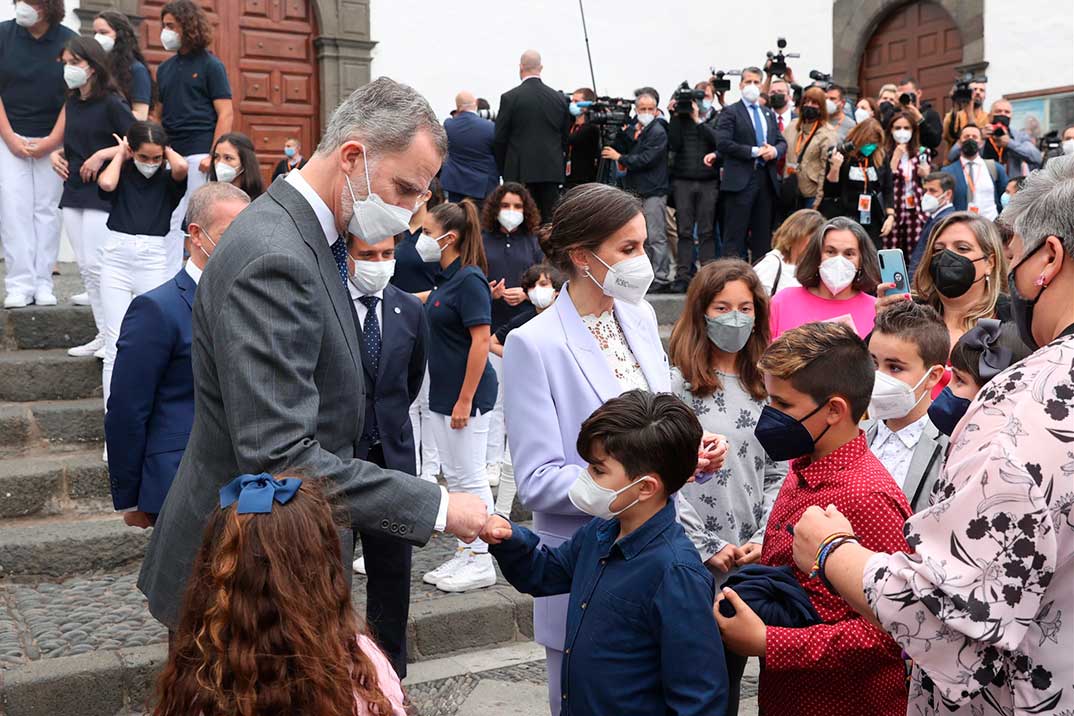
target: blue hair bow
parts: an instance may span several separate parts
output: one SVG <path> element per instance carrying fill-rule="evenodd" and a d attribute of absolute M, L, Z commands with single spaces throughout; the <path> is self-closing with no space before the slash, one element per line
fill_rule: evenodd
<path fill-rule="evenodd" d="M 245 474 L 237 477 L 220 489 L 220 508 L 226 508 L 237 502 L 237 514 L 262 514 L 271 513 L 274 500 L 281 504 L 285 504 L 292 499 L 299 489 L 302 482 L 301 478 L 288 478 L 277 480 L 267 473 L 257 475 Z"/>

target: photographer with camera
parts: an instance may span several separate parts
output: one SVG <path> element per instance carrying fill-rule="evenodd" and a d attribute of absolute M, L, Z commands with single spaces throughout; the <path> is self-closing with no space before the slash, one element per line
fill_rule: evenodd
<path fill-rule="evenodd" d="M 668 108 L 673 112 L 669 125 L 669 146 L 672 153 L 672 170 L 678 244 L 676 277 L 671 287 L 671 293 L 685 293 L 690 280 L 696 271 L 694 260 L 694 228 L 696 223 L 699 264 L 703 265 L 716 259 L 716 249 L 714 239 L 716 205 L 718 196 L 718 167 L 705 164 L 704 156 L 716 151 L 715 115 L 707 122 L 703 113 L 706 96 L 703 89 L 691 89 L 685 81 L 676 92 Z"/>
<path fill-rule="evenodd" d="M 943 122 L 943 139 L 950 145 L 955 145 L 959 140 L 963 128 L 969 125 L 984 127 L 989 123 L 988 113 L 982 108 L 986 92 L 986 82 L 982 80 L 974 80 L 969 72 L 957 79 L 952 89 L 951 96 L 954 108 L 945 115 Z"/>
<path fill-rule="evenodd" d="M 668 136 L 663 122 L 657 119 L 659 98 L 654 89 L 644 88 L 635 99 L 636 121 L 620 132 L 613 146 L 605 146 L 600 157 L 617 162 L 624 172 L 624 188 L 640 198 L 647 229 L 645 248 L 654 269 L 654 280 L 649 292 L 666 293 L 670 288 L 669 279 L 670 259 L 667 235 L 666 205 L 669 188 L 668 165 Z"/>
<path fill-rule="evenodd" d="M 960 156 L 958 160 L 944 167 L 942 171 L 951 175 L 955 181 L 955 188 L 953 202 L 957 211 L 969 211 L 993 221 L 1002 210 L 1002 197 L 1008 181 L 1006 171 L 1002 165 L 993 160 L 982 158 L 980 153 L 984 138 L 982 130 L 974 125 L 968 125 L 963 128 L 959 138 Z"/>
<path fill-rule="evenodd" d="M 595 91 L 587 87 L 576 89 L 572 94 L 569 109 L 574 121 L 570 128 L 568 139 L 565 188 L 568 190 L 580 184 L 597 181 L 597 175 L 600 147 L 600 131 L 598 126 L 588 121 L 589 108 L 596 99 Z"/>
<path fill-rule="evenodd" d="M 892 173 L 885 159 L 885 133 L 876 119 L 867 119 L 852 130 L 845 142 L 833 147 L 829 159 L 829 167 L 823 187 L 823 198 L 818 209 L 828 218 L 843 216 L 853 219 L 861 225 L 877 247 L 881 245 L 880 238 L 886 236 L 892 231 L 895 220 Z"/>
<path fill-rule="evenodd" d="M 1026 176 L 1030 171 L 1040 168 L 1042 161 L 1042 154 L 1028 133 L 1023 130 L 1010 129 L 1010 121 L 1013 114 L 1011 102 L 1001 99 L 992 104 L 989 121 L 980 127 L 984 140 L 979 152 L 984 159 L 994 160 L 1004 167 L 1009 176 Z M 948 156 L 949 163 L 957 161 L 961 151 L 961 145 L 957 143 L 951 147 Z"/>
<path fill-rule="evenodd" d="M 783 208 L 789 214 L 801 208 L 812 208 L 816 197 L 822 186 L 829 149 L 838 142 L 836 131 L 827 121 L 826 98 L 824 91 L 818 86 L 807 88 L 802 96 L 799 117 L 783 132 L 787 142 L 787 158 L 781 193 Z"/>
<path fill-rule="evenodd" d="M 904 78 L 896 88 L 898 105 L 894 109 L 906 112 L 917 126 L 921 146 L 934 151 L 939 147 L 943 139 L 941 117 L 928 103 L 922 103 L 921 96 L 916 80 L 910 76 Z M 881 109 L 883 113 L 884 91 L 888 86 L 881 89 Z"/>

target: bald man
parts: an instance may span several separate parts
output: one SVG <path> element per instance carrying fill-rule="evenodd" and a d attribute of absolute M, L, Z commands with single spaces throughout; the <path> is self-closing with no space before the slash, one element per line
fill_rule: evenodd
<path fill-rule="evenodd" d="M 453 117 L 446 120 L 444 124 L 448 139 L 448 155 L 441 172 L 441 184 L 450 201 L 457 202 L 469 197 L 480 207 L 484 199 L 499 183 L 499 174 L 493 149 L 495 130 L 494 123 L 477 115 L 477 98 L 469 91 L 460 91 L 456 97 L 456 111 Z"/>
<path fill-rule="evenodd" d="M 502 95 L 495 130 L 495 157 L 499 170 L 505 181 L 515 181 L 525 184 L 533 196 L 540 210 L 544 222 L 550 221 L 553 208 L 558 197 L 559 187 L 565 180 L 565 156 L 572 118 L 569 112 L 567 97 L 543 84 L 540 76 L 543 68 L 540 54 L 535 50 L 526 50 L 521 56 L 519 64 L 520 85 Z"/>

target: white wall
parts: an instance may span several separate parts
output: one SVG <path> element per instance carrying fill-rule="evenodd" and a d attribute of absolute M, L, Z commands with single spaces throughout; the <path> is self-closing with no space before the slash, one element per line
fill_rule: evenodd
<path fill-rule="evenodd" d="M 454 108 L 454 94 L 463 88 L 488 99 L 496 110 L 500 94 L 518 84 L 518 59 L 523 50 L 531 47 L 542 52 L 545 68 L 543 79 L 551 87 L 568 91 L 591 84 L 577 0 L 461 0 L 435 3 L 424 0 L 372 0 L 371 5 L 371 35 L 375 42 L 372 76 L 387 75 L 417 87 L 431 102 L 441 118 Z M 693 83 L 707 78 L 710 65 L 723 70 L 764 64 L 766 50 L 775 50 L 777 34 L 787 36 L 789 51 L 802 53 L 802 59 L 790 61 L 802 82 L 810 69 L 832 70 L 832 6 L 830 0 L 799 0 L 793 3 L 771 0 L 752 0 L 748 13 L 734 11 L 732 3 L 704 3 L 697 0 L 585 0 L 585 13 L 599 94 L 631 97 L 634 89 L 647 84 L 659 90 L 664 105 L 677 84 L 686 79 Z M 732 98 L 737 99 L 737 81 L 732 80 Z"/>
<path fill-rule="evenodd" d="M 1016 5 L 1009 0 L 985 0 L 985 59 L 990 62 L 986 72 L 989 80 L 987 100 L 991 101 L 1005 94 L 1074 85 L 1074 3 L 1070 0 L 1020 0 Z"/>

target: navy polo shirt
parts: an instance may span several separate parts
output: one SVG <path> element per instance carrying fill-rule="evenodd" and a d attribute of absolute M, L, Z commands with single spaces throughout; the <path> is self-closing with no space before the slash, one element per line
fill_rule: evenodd
<path fill-rule="evenodd" d="M 152 82 L 149 70 L 146 66 L 135 59 L 131 66 L 131 77 L 130 100 L 131 104 L 139 103 L 151 104 L 152 94 Z"/>
<path fill-rule="evenodd" d="M 490 281 L 498 281 L 504 278 L 506 288 L 518 288 L 521 284 L 521 276 L 528 268 L 543 261 L 544 257 L 535 235 L 522 233 L 508 234 L 498 230 L 494 232 L 483 232 L 483 240 L 488 266 L 488 276 Z M 524 301 L 516 306 L 511 306 L 501 298 L 493 301 L 492 312 L 492 331 L 496 331 L 517 315 L 523 313 L 528 305 L 528 301 Z"/>
<path fill-rule="evenodd" d="M 24 137 L 33 138 L 45 137 L 50 133 L 66 100 L 67 87 L 63 79 L 63 67 L 59 58 L 68 40 L 76 36 L 74 31 L 58 23 L 52 26 L 37 40 L 27 30 L 11 20 L 0 24 L 0 94 L 6 114 L 14 132 Z"/>
<path fill-rule="evenodd" d="M 513 330 L 524 325 L 538 315 L 536 308 L 527 300 L 519 306 L 525 309 L 516 315 L 497 329 L 494 335 L 501 345 L 505 345 L 507 337 Z"/>
<path fill-rule="evenodd" d="M 415 247 L 417 239 L 421 234 L 420 226 L 415 233 L 405 229 L 402 238 L 395 248 L 396 267 L 391 282 L 394 286 L 408 293 L 418 293 L 432 290 L 436 276 L 440 270 L 439 264 L 435 262 L 423 262 Z"/>
<path fill-rule="evenodd" d="M 129 159 L 122 167 L 119 182 L 114 192 L 101 194 L 109 199 L 112 206 L 107 225 L 110 230 L 133 235 L 166 236 L 170 229 L 171 215 L 186 192 L 186 178 L 178 181 L 172 178 L 170 168 L 163 166 L 147 180 L 135 167 Z"/>
<path fill-rule="evenodd" d="M 472 266 L 461 267 L 461 259 L 457 259 L 437 275 L 434 287 L 425 304 L 429 328 L 429 373 L 430 379 L 429 404 L 432 411 L 442 415 L 450 415 L 459 396 L 464 381 L 471 342 L 469 327 L 491 324 L 491 295 L 487 280 L 478 267 Z M 488 360 L 473 399 L 471 415 L 480 410 L 482 414 L 493 410 L 498 387 L 496 374 Z"/>
<path fill-rule="evenodd" d="M 113 203 L 100 193 L 96 182 L 83 183 L 79 173 L 84 161 L 99 150 L 117 145 L 112 135 L 124 136 L 135 119 L 125 101 L 116 94 L 109 95 L 85 101 L 76 96 L 69 97 L 66 106 L 66 125 L 64 139 L 64 153 L 69 165 L 68 179 L 64 183 L 60 206 L 64 208 L 92 209 L 110 211 Z"/>
<path fill-rule="evenodd" d="M 162 124 L 169 136 L 173 150 L 183 156 L 209 153 L 212 147 L 217 119 L 213 101 L 232 97 L 224 64 L 210 52 L 202 50 L 185 54 L 177 54 L 161 64 L 157 71 L 158 90 L 162 109 Z"/>

